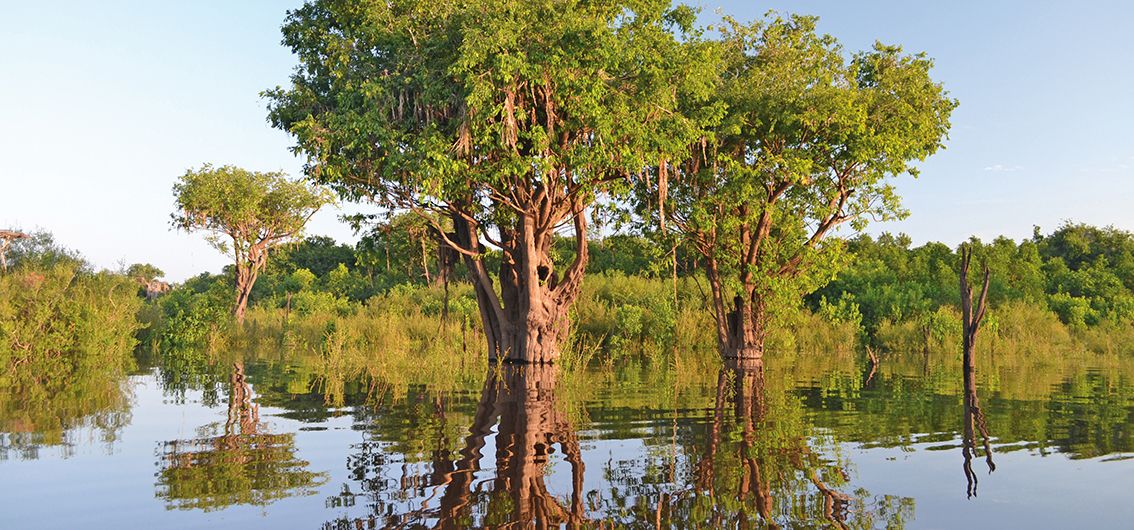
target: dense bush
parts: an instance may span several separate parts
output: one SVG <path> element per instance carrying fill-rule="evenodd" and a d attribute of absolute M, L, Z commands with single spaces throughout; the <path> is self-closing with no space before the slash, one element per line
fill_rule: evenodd
<path fill-rule="evenodd" d="M 93 272 L 72 255 L 60 260 L 60 254 L 23 254 L 16 267 L 0 275 L 0 387 L 0 433 L 37 433 L 38 440 L 16 440 L 15 447 L 64 443 L 65 432 L 89 419 L 102 428 L 104 435 L 112 437 L 117 428 L 123 424 L 128 401 L 122 379 L 135 363 L 132 354 L 139 323 L 135 316 L 143 301 L 136 296 L 137 284 L 123 275 L 107 272 Z"/>
<path fill-rule="evenodd" d="M 999 307 L 1022 307 L 1012 303 L 1040 305 L 1055 313 L 1063 323 L 1075 329 L 1101 325 L 1134 325 L 1134 234 L 1113 229 L 1067 224 L 1046 237 L 1037 230 L 1033 238 L 1016 243 L 1002 236 L 987 244 L 974 238 L 967 243 L 974 249 L 975 263 L 987 263 L 991 273 L 989 300 L 994 314 Z M 818 310 L 825 304 L 854 304 L 862 314 L 864 327 L 870 336 L 901 323 L 932 325 L 934 316 L 943 307 L 956 307 L 959 302 L 957 266 L 959 259 L 953 250 L 940 243 L 931 243 L 911 249 L 909 237 L 884 234 L 876 239 L 863 235 L 850 241 L 848 247 L 856 259 L 832 282 L 807 298 L 811 307 Z"/>
<path fill-rule="evenodd" d="M 143 322 L 148 327 L 144 335 L 151 348 L 166 350 L 189 350 L 208 345 L 215 346 L 223 339 L 223 334 L 231 324 L 233 304 L 233 284 L 229 276 L 204 273 L 188 280 L 161 298 L 141 313 Z"/>

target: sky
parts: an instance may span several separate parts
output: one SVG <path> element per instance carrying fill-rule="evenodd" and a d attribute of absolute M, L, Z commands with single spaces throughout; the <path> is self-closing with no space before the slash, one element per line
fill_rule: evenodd
<path fill-rule="evenodd" d="M 300 5 L 300 0 L 198 0 L 193 2 L 0 0 L 0 229 L 46 230 L 100 268 L 147 261 L 158 266 L 175 282 L 204 271 L 218 272 L 227 260 L 200 236 L 171 229 L 172 183 L 187 170 L 207 162 L 301 175 L 302 161 L 290 153 L 291 138 L 268 125 L 261 90 L 285 84 L 296 60 L 280 43 L 279 29 L 287 10 Z M 900 177 L 895 181 L 911 216 L 903 221 L 873 224 L 868 232 L 905 232 L 917 243 L 940 240 L 953 246 L 973 235 L 987 240 L 1002 234 L 1015 239 L 1030 237 L 1035 225 L 1048 233 L 1067 220 L 1134 230 L 1134 30 L 1134 4 L 1123 2 L 997 2 L 821 1 L 695 1 L 707 23 L 724 14 L 749 21 L 771 10 L 820 16 L 819 30 L 837 37 L 849 52 L 870 48 L 876 40 L 929 54 L 935 61 L 934 75 L 959 102 L 946 148 L 923 164 L 920 178 Z M 344 210 L 324 209 L 310 223 L 308 233 L 354 242 L 357 238 L 338 217 L 343 213 L 374 211 L 367 205 L 347 205 Z"/>

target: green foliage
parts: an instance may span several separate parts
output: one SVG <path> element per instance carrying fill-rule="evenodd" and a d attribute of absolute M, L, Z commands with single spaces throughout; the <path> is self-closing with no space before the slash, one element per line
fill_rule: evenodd
<path fill-rule="evenodd" d="M 357 259 L 355 249 L 348 245 L 337 243 L 333 238 L 326 236 L 310 236 L 297 243 L 280 247 L 268 267 L 267 272 L 278 271 L 288 272 L 303 269 L 311 272 L 314 276 L 321 277 L 341 266 L 353 269 Z"/>
<path fill-rule="evenodd" d="M 449 204 L 485 193 L 497 206 L 514 181 L 545 178 L 558 185 L 582 184 L 581 193 L 590 194 L 603 186 L 612 171 L 637 172 L 658 146 L 690 140 L 694 132 L 680 115 L 659 111 L 673 108 L 674 82 L 702 83 L 707 65 L 671 32 L 689 21 L 669 11 L 669 2 L 601 2 L 582 5 L 549 1 L 504 4 L 488 1 L 441 4 L 405 0 L 353 8 L 332 1 L 312 1 L 290 12 L 283 29 L 284 41 L 301 59 L 289 89 L 268 90 L 273 124 L 296 135 L 298 149 L 308 155 L 310 175 L 333 185 L 344 197 L 378 199 L 415 207 L 437 200 Z M 505 215 L 505 211 L 490 208 L 485 215 Z"/>
<path fill-rule="evenodd" d="M 173 187 L 179 211 L 173 214 L 173 226 L 187 231 L 204 230 L 210 244 L 233 259 L 235 294 L 234 316 L 241 323 L 258 276 L 264 269 L 272 249 L 293 241 L 300 236 L 307 221 L 323 206 L 333 201 L 329 191 L 301 182 L 290 182 L 284 174 L 253 172 L 231 166 L 213 167 L 207 164 L 198 169 L 187 171 Z"/>
<path fill-rule="evenodd" d="M 419 215 L 411 213 L 392 214 L 380 221 L 376 217 L 354 220 L 359 229 L 365 224 L 369 227 L 356 247 L 356 262 L 371 278 L 378 277 L 377 282 L 382 285 L 381 291 L 400 283 L 427 283 L 442 273 L 441 268 L 437 231 L 434 226 L 450 231 L 451 222 L 436 215 Z"/>
<path fill-rule="evenodd" d="M 1018 243 L 1000 236 L 987 245 L 974 238 L 967 243 L 973 248 L 977 263 L 987 264 L 991 273 L 989 300 L 992 308 L 989 324 L 995 324 L 999 308 L 1011 306 L 1017 312 L 1028 304 L 1053 312 L 1064 324 L 1078 331 L 1101 325 L 1123 326 L 1134 323 L 1134 291 L 1129 286 L 1134 269 L 1134 234 L 1111 228 L 1100 229 L 1083 225 L 1066 224 L 1048 236 L 1039 235 Z M 819 311 L 827 300 L 846 300 L 857 304 L 861 311 L 865 330 L 873 337 L 887 322 L 896 325 L 906 322 L 932 330 L 926 336 L 939 337 L 949 332 L 937 324 L 944 308 L 956 307 L 959 302 L 957 287 L 957 254 L 941 243 L 931 243 L 911 249 L 909 237 L 884 234 L 875 239 L 864 235 L 848 242 L 848 250 L 856 257 L 832 283 L 808 296 L 808 305 Z"/>
<path fill-rule="evenodd" d="M 229 324 L 232 311 L 232 276 L 203 273 L 188 280 L 154 303 L 160 310 L 157 322 L 152 322 L 147 335 L 152 347 L 166 351 L 179 352 L 192 355 L 206 347 L 213 348 L 219 345 Z"/>
<path fill-rule="evenodd" d="M 128 267 L 125 272 L 126 276 L 131 278 L 138 279 L 148 282 L 160 278 L 164 277 L 165 273 L 159 268 L 149 263 L 143 264 L 134 264 Z"/>
<path fill-rule="evenodd" d="M 588 241 L 589 260 L 587 266 L 587 272 L 591 274 L 614 272 L 629 276 L 662 277 L 671 274 L 671 266 L 668 255 L 670 249 L 664 248 L 651 238 L 634 234 L 612 234 L 601 239 Z M 572 262 L 576 251 L 575 237 L 560 237 L 555 239 L 553 247 L 553 262 Z"/>
<path fill-rule="evenodd" d="M 324 190 L 302 183 L 289 181 L 281 172 L 254 172 L 231 166 L 215 167 L 206 163 L 200 169 L 190 170 L 180 177 L 173 189 L 178 211 L 172 215 L 173 225 L 182 230 L 206 230 L 208 242 L 220 251 L 234 256 L 237 261 L 245 259 L 250 248 L 261 243 L 271 247 L 285 243 L 298 236 L 309 218 L 321 207 L 329 202 L 330 198 Z"/>
<path fill-rule="evenodd" d="M 33 451 L 35 446 L 67 444 L 66 431 L 84 425 L 97 426 L 107 441 L 113 440 L 117 430 L 128 421 L 128 396 L 122 380 L 135 363 L 131 354 L 136 342 L 135 333 L 140 326 L 135 315 L 143 302 L 135 295 L 136 285 L 131 278 L 108 272 L 92 272 L 74 258 L 74 254 L 37 243 L 35 247 L 44 253 L 24 252 L 17 266 L 0 276 L 0 432 L 12 433 L 12 447 L 22 451 Z"/>
<path fill-rule="evenodd" d="M 89 266 L 80 256 L 77 252 L 63 247 L 56 242 L 54 236 L 50 233 L 43 230 L 29 233 L 29 238 L 15 240 L 7 251 L 6 256 L 10 268 L 24 266 L 30 269 L 47 269 L 58 264 L 62 264 L 74 267 L 78 270 L 89 270 Z"/>
<path fill-rule="evenodd" d="M 718 112 L 708 123 L 708 133 L 684 160 L 674 163 L 675 179 L 665 180 L 666 166 L 659 167 L 656 185 L 649 182 L 635 200 L 645 225 L 664 225 L 667 218 L 683 238 L 684 246 L 704 256 L 721 301 L 754 307 L 752 327 L 763 329 L 764 310 L 792 311 L 801 296 L 828 283 L 849 258 L 842 240 L 827 238 L 841 224 L 860 231 L 871 220 L 899 219 L 905 215 L 891 182 L 897 174 L 917 174 L 917 165 L 942 147 L 956 103 L 930 75 L 932 61 L 923 54 L 904 54 L 899 47 L 876 44 L 873 49 L 848 56 L 833 37 L 817 33 L 815 17 L 770 15 L 749 25 L 726 18 L 718 44 L 723 60 L 708 107 Z"/>
<path fill-rule="evenodd" d="M 676 317 L 672 286 L 665 281 L 653 280 L 637 276 L 629 276 L 617 271 L 589 277 L 573 313 L 573 322 L 576 346 L 601 345 L 605 359 L 612 360 L 633 354 L 649 353 L 654 355 L 670 351 L 674 344 Z M 683 282 L 686 297 L 690 295 L 688 282 Z"/>
<path fill-rule="evenodd" d="M 171 441 L 164 444 L 160 469 L 157 474 L 157 497 L 166 502 L 167 509 L 215 511 L 239 504 L 265 506 L 276 500 L 299 495 L 314 495 L 327 478 L 325 473 L 315 473 L 307 470 L 308 462 L 297 458 L 294 433 L 282 434 L 257 433 L 240 435 L 222 435 L 210 438 Z"/>

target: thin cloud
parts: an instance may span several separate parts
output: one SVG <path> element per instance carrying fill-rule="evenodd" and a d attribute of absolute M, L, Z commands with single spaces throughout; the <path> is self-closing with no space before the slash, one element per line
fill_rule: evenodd
<path fill-rule="evenodd" d="M 1024 167 L 1017 165 L 994 164 L 990 166 L 986 166 L 983 171 L 998 172 L 1014 172 L 1022 170 Z"/>

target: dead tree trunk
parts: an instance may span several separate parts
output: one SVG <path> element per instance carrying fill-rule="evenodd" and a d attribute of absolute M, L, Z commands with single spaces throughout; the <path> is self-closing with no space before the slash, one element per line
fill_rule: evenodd
<path fill-rule="evenodd" d="M 978 482 L 971 465 L 972 457 L 976 450 L 976 432 L 981 433 L 986 461 L 990 473 L 995 470 L 991 449 L 990 438 L 984 416 L 980 408 L 977 394 L 974 351 L 975 341 L 982 320 L 985 314 L 990 277 L 989 269 L 985 264 L 981 292 L 974 307 L 972 289 L 968 281 L 968 275 L 972 254 L 971 249 L 961 247 L 960 285 L 962 309 L 963 339 L 963 382 L 964 386 L 963 409 L 963 428 L 962 437 L 963 467 L 967 481 L 967 493 L 969 497 L 975 496 Z"/>
<path fill-rule="evenodd" d="M 962 311 L 963 335 L 963 356 L 966 379 L 975 371 L 973 355 L 975 341 L 981 321 L 985 317 L 987 297 L 990 279 L 990 273 L 986 264 L 984 267 L 983 284 L 979 299 L 974 307 L 972 288 L 969 284 L 968 275 L 972 254 L 970 249 L 962 246 L 961 253 L 960 284 Z"/>

